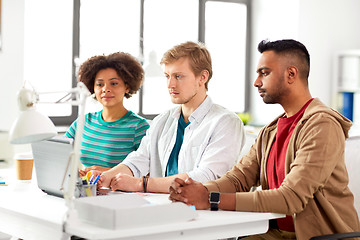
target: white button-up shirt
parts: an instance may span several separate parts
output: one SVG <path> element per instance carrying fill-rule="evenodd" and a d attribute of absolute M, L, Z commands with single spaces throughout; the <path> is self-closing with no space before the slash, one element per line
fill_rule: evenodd
<path fill-rule="evenodd" d="M 189 117 L 190 125 L 185 128 L 183 143 L 180 150 L 178 158 L 178 173 L 186 173 L 193 179 L 202 183 L 219 178 L 227 172 L 237 161 L 245 141 L 245 134 L 243 124 L 239 117 L 234 113 L 212 102 L 209 95 L 204 101 Z M 170 155 L 175 144 L 179 117 L 181 113 L 181 107 L 177 107 L 159 115 L 152 121 L 146 135 L 142 140 L 138 150 L 130 153 L 122 163 L 128 166 L 132 171 L 135 177 L 140 177 L 146 175 L 149 171 L 151 177 L 164 177 L 166 172 L 167 165 Z"/>

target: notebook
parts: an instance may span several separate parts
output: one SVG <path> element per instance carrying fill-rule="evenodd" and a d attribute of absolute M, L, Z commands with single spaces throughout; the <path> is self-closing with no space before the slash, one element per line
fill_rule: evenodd
<path fill-rule="evenodd" d="M 34 143 L 31 144 L 34 160 L 36 174 L 38 187 L 43 191 L 49 194 L 54 196 L 63 197 L 64 191 L 61 190 L 63 179 L 64 181 L 63 187 L 65 191 L 68 189 L 68 183 L 70 175 L 70 166 L 68 167 L 69 158 L 71 153 L 73 150 L 73 139 L 62 137 L 54 137 L 54 138 L 47 140 Z"/>

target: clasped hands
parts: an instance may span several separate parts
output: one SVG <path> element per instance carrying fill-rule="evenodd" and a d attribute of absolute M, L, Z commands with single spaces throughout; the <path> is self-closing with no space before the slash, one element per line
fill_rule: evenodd
<path fill-rule="evenodd" d="M 177 201 L 183 202 L 188 205 L 194 205 L 197 210 L 206 209 L 210 208 L 209 197 L 209 192 L 205 186 L 201 183 L 193 180 L 194 179 L 188 178 L 185 180 L 176 177 L 169 188 L 169 192 L 170 194 L 169 199 L 174 202 L 179 202 Z"/>

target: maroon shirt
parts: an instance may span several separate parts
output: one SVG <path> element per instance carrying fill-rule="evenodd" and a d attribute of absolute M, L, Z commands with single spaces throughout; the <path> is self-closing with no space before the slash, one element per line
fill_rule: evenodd
<path fill-rule="evenodd" d="M 271 189 L 275 189 L 279 188 L 285 177 L 285 158 L 288 145 L 292 134 L 294 129 L 299 121 L 302 117 L 306 108 L 310 103 L 314 99 L 312 98 L 294 115 L 288 118 L 284 117 L 278 119 L 277 126 L 277 131 L 275 139 L 270 152 L 267 164 L 267 172 L 269 188 Z M 292 232 L 295 232 L 292 216 L 286 216 L 286 218 L 277 219 L 277 222 L 279 229 Z"/>

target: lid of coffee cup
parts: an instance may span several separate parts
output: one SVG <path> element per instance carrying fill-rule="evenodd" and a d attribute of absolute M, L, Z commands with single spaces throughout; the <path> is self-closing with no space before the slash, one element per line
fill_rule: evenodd
<path fill-rule="evenodd" d="M 15 154 L 14 159 L 21 160 L 26 160 L 33 159 L 33 156 L 31 152 L 27 152 L 25 153 L 17 153 Z"/>

